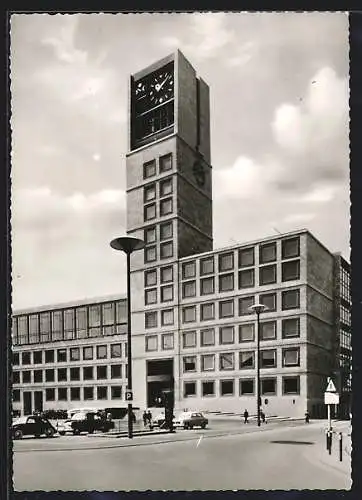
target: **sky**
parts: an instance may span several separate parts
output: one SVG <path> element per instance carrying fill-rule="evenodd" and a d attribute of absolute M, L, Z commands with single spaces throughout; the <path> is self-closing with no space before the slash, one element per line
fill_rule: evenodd
<path fill-rule="evenodd" d="M 349 259 L 349 81 L 348 17 L 346 13 L 315 13 L 72 14 L 14 14 L 11 18 L 11 99 L 12 109 L 11 214 L 13 310 L 126 292 L 125 259 L 108 245 L 111 239 L 126 233 L 125 158 L 127 151 L 127 97 L 129 76 L 179 48 L 210 87 L 214 241 L 215 249 L 307 227 L 327 248 Z"/>

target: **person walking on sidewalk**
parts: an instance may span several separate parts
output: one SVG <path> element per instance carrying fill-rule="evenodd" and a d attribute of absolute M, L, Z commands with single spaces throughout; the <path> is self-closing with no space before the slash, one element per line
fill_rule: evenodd
<path fill-rule="evenodd" d="M 244 418 L 244 424 L 247 424 L 248 422 L 249 413 L 248 412 L 246 408 L 243 414 Z"/>
<path fill-rule="evenodd" d="M 143 424 L 145 428 L 147 425 L 148 419 L 148 415 L 146 411 L 146 409 L 143 413 L 142 419 L 143 417 Z"/>
<path fill-rule="evenodd" d="M 308 411 L 306 411 L 305 414 L 305 423 L 309 423 L 310 419 L 310 416 Z"/>
<path fill-rule="evenodd" d="M 147 415 L 147 421 L 150 428 L 151 430 L 152 426 L 152 414 L 150 410 L 148 410 Z"/>
<path fill-rule="evenodd" d="M 262 423 L 266 423 L 266 417 L 264 412 L 262 411 L 264 410 L 260 410 L 260 415 Z"/>

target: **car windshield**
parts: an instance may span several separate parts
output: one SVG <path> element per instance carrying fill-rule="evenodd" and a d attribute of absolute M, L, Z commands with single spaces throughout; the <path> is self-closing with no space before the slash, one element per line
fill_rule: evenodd
<path fill-rule="evenodd" d="M 27 417 L 20 417 L 15 420 L 14 419 L 13 425 L 23 424 L 27 422 Z"/>

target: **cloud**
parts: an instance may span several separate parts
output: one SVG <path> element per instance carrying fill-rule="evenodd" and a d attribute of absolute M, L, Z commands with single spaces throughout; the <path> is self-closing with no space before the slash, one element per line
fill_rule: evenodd
<path fill-rule="evenodd" d="M 87 52 L 80 50 L 75 47 L 75 36 L 79 20 L 79 16 L 64 14 L 59 21 L 62 23 L 59 30 L 52 34 L 52 36 L 47 36 L 40 41 L 45 45 L 48 45 L 52 47 L 58 60 L 64 63 L 81 65 L 87 62 Z"/>

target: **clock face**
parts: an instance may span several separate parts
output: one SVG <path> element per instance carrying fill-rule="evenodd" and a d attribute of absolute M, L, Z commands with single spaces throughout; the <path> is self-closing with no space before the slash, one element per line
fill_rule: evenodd
<path fill-rule="evenodd" d="M 174 97 L 174 78 L 173 65 L 168 65 L 134 83 L 133 93 L 134 97 L 136 114 L 144 113 L 158 106 L 166 103 Z"/>

